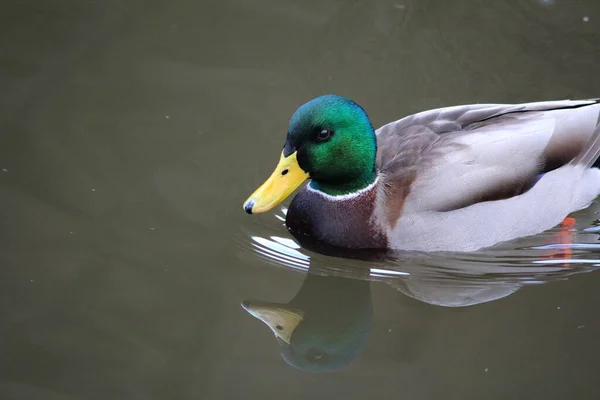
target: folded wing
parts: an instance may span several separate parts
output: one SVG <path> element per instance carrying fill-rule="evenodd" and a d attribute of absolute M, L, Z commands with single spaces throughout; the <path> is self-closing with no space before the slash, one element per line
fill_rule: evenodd
<path fill-rule="evenodd" d="M 531 188 L 543 174 L 571 162 L 591 165 L 600 155 L 600 129 L 597 129 L 600 115 L 600 100 L 571 101 L 567 100 L 513 105 L 490 104 L 449 107 L 418 113 L 386 125 L 377 130 L 378 144 L 377 164 L 385 184 L 392 207 L 402 208 L 402 213 L 429 211 L 451 211 L 482 202 L 509 198 L 523 193 Z"/>

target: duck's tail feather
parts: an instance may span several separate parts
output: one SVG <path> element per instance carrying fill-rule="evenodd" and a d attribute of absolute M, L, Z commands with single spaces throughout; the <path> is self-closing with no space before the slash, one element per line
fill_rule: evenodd
<path fill-rule="evenodd" d="M 587 167 L 600 167 L 600 119 L 599 117 L 595 130 L 590 139 L 586 145 L 583 151 L 570 162 L 573 165 L 577 165 Z"/>

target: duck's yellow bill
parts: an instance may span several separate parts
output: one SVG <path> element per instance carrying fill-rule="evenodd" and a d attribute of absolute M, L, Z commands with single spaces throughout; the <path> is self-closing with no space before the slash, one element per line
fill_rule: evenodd
<path fill-rule="evenodd" d="M 265 212 L 270 210 L 284 200 L 309 177 L 308 173 L 301 169 L 297 161 L 297 151 L 285 157 L 283 151 L 280 160 L 273 173 L 244 203 L 244 209 L 248 214 Z"/>

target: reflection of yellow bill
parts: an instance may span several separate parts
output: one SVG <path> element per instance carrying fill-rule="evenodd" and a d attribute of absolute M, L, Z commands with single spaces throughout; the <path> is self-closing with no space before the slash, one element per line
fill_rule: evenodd
<path fill-rule="evenodd" d="M 290 345 L 291 338 L 294 331 L 304 317 L 304 312 L 300 310 L 291 308 L 284 305 L 273 303 L 254 302 L 244 301 L 241 306 L 252 315 L 266 324 L 273 332 L 277 338 Z"/>
<path fill-rule="evenodd" d="M 244 203 L 244 210 L 250 214 L 255 213 L 262 213 L 270 210 L 284 200 L 309 177 L 309 174 L 302 170 L 297 161 L 297 151 L 285 157 L 283 151 L 280 160 L 273 173 Z"/>

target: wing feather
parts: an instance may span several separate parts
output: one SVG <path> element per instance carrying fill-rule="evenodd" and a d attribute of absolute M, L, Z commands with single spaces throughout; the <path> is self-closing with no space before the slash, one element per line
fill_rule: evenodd
<path fill-rule="evenodd" d="M 377 164 L 390 197 L 402 193 L 406 198 L 401 202 L 392 202 L 403 208 L 403 213 L 426 211 L 450 211 L 481 202 L 508 198 L 522 193 L 535 183 L 539 175 L 569 163 L 582 153 L 586 153 L 584 162 L 591 165 L 600 155 L 600 134 L 594 135 L 600 116 L 600 102 L 596 100 L 572 101 L 571 100 L 510 105 L 492 104 L 457 106 L 432 110 L 412 115 L 386 125 L 377 130 L 378 145 Z"/>

